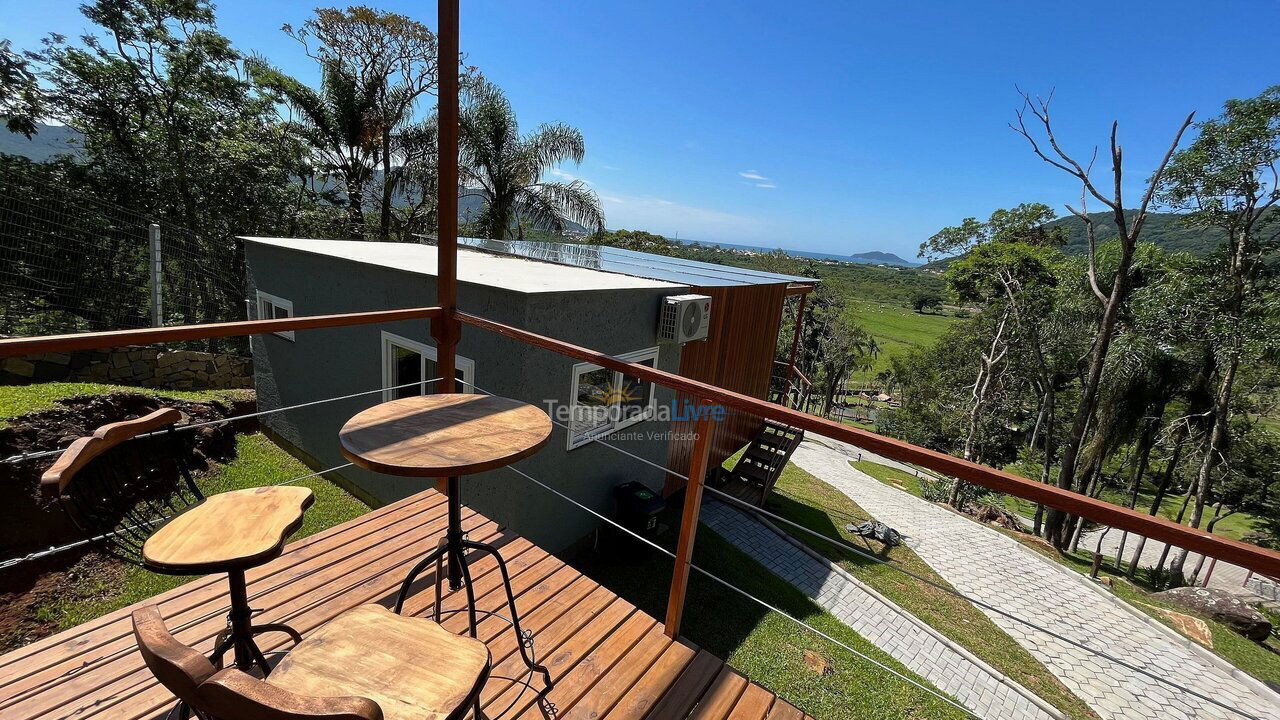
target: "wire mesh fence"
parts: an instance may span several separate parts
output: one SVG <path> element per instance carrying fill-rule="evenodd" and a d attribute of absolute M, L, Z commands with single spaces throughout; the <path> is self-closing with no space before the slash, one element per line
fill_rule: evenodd
<path fill-rule="evenodd" d="M 245 319 L 243 255 L 233 238 L 215 237 L 100 200 L 88 189 L 57 170 L 12 163 L 0 163 L 0 335 L 23 336 L 145 327 L 158 324 L 181 324 Z"/>

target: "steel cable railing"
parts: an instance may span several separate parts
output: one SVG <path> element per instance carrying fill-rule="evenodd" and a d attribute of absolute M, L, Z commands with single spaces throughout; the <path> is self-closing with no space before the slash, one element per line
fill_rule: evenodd
<path fill-rule="evenodd" d="M 182 432 L 215 425 L 220 425 L 263 416 L 379 393 L 388 392 L 411 387 L 428 385 L 438 382 L 440 377 L 395 386 L 300 403 L 294 405 L 176 427 L 171 430 L 159 430 L 134 436 L 130 441 L 170 432 Z M 61 545 L 0 561 L 0 570 L 90 545 L 109 539 L 117 533 L 136 529 L 140 526 L 131 526 L 117 531 Z M 67 450 L 63 448 L 22 454 L 0 459 L 0 463 L 13 463 L 57 455 Z M 351 467 L 351 462 L 343 464 L 262 487 L 283 486 Z M 172 515 L 156 519 L 150 525 L 169 520 Z"/>
<path fill-rule="evenodd" d="M 776 514 L 755 506 L 720 490 L 704 485 L 704 490 L 731 501 L 749 511 L 780 522 L 875 563 L 892 569 L 917 581 L 966 601 L 1050 637 L 1065 643 L 1186 694 L 1251 720 L 1261 720 L 1255 716 L 1181 684 L 1160 676 L 1108 653 L 1067 637 L 1033 621 L 1023 618 L 904 568 L 891 561 L 876 556 L 841 539 L 833 538 Z M 689 482 L 687 476 L 604 441 L 602 435 L 590 439 L 590 443 L 597 443 L 626 456 Z M 550 491 L 569 501 L 673 558 L 674 554 L 597 513 L 548 486 Z M 760 603 L 765 603 L 694 565 L 690 566 Z M 494 394 L 466 381 L 458 381 L 485 394 Z M 552 417 L 551 422 L 562 429 L 569 428 Z"/>

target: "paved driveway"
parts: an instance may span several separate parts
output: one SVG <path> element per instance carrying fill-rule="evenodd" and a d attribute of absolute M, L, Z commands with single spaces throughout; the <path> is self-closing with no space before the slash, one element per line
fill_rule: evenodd
<path fill-rule="evenodd" d="M 1280 718 L 1274 694 L 1264 698 L 1249 684 L 1232 676 L 1229 670 L 1195 652 L 1151 622 L 1138 617 L 1081 578 L 996 531 L 882 483 L 854 469 L 848 462 L 859 454 L 857 448 L 823 438 L 823 445 L 807 440 L 794 454 L 792 462 L 842 491 L 873 516 L 910 536 L 908 544 L 934 569 L 961 592 L 1039 625 L 1222 702 L 1254 718 Z M 1010 634 L 1103 718 L 1186 719 L 1231 719 L 1243 717 L 998 614 L 983 610 L 996 624 Z"/>

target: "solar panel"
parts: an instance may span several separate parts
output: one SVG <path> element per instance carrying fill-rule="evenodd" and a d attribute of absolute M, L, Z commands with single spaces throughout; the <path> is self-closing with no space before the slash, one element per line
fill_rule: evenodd
<path fill-rule="evenodd" d="M 482 251 L 675 283 L 701 287 L 802 283 L 811 284 L 817 282 L 814 278 L 766 272 L 641 252 L 608 246 L 542 241 L 504 241 L 488 239 L 458 237 L 458 245 Z"/>

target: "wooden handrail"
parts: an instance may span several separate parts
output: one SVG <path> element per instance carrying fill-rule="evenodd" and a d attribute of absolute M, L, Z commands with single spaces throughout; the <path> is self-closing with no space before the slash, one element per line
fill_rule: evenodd
<path fill-rule="evenodd" d="M 463 323 L 563 355 L 638 377 L 735 410 L 778 421 L 827 437 L 845 442 L 898 461 L 911 463 L 997 491 L 1013 495 L 1089 519 L 1095 522 L 1138 534 L 1270 575 L 1280 575 L 1280 553 L 1218 536 L 1074 492 L 849 426 L 650 367 L 624 361 L 602 353 L 458 311 L 457 316 Z"/>
<path fill-rule="evenodd" d="M 32 354 L 106 348 L 123 346 L 200 340 L 213 338 L 241 336 L 287 331 L 335 327 L 437 317 L 444 313 L 440 307 L 417 308 L 259 320 L 149 328 L 35 337 L 13 338 L 0 340 L 0 358 Z"/>
<path fill-rule="evenodd" d="M 620 360 L 615 357 L 463 312 L 455 312 L 455 318 L 462 323 L 576 359 L 623 372 L 735 410 L 770 419 L 851 444 L 895 460 L 912 463 L 962 480 L 1081 516 L 1095 522 L 1128 531 L 1238 565 L 1263 574 L 1280 576 L 1280 553 L 1222 537 L 1036 481 L 846 425 L 650 367 Z M 0 340 L 0 357 L 42 352 L 60 352 L 142 343 L 183 341 L 290 330 L 345 326 L 441 316 L 441 308 L 432 307 L 255 321 Z"/>

